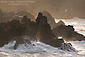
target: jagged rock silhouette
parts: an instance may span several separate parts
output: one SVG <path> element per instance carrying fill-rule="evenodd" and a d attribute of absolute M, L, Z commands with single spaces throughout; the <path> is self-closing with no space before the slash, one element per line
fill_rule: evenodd
<path fill-rule="evenodd" d="M 80 41 L 85 40 L 85 36 L 83 36 L 83 35 L 76 32 L 75 31 L 73 27 L 74 26 L 68 25 L 69 26 L 63 25 L 61 25 L 53 29 L 53 33 L 54 31 L 55 35 L 60 36 L 66 41 Z"/>
<path fill-rule="evenodd" d="M 36 18 L 37 29 L 38 27 L 37 32 L 37 36 L 36 34 L 37 37 L 35 38 L 39 38 L 41 42 L 43 42 L 47 44 L 49 44 L 53 46 L 58 47 L 61 45 L 61 43 L 62 43 L 64 42 L 59 43 L 59 40 L 58 39 L 54 34 L 51 29 L 51 27 L 48 23 L 47 21 L 47 17 L 45 15 L 44 17 L 42 13 L 39 13 L 37 19 Z M 49 36 L 49 37 L 48 38 L 48 36 Z"/>
<path fill-rule="evenodd" d="M 15 43 L 14 49 L 16 49 L 19 44 L 23 43 L 24 38 L 21 37 L 24 36 L 29 36 L 30 38 L 30 40 L 28 41 L 35 40 L 33 41 L 37 40 L 35 41 L 39 40 L 39 41 L 44 43 L 47 44 L 48 44 L 55 47 L 61 47 L 62 43 L 64 43 L 64 40 L 69 41 L 69 40 L 73 40 L 75 39 L 70 37 L 76 36 L 74 37 L 81 37 L 83 36 L 75 32 L 73 26 L 68 25 L 70 26 L 65 26 L 65 23 L 62 21 L 59 22 L 55 25 L 57 25 L 55 29 L 54 27 L 53 31 L 49 23 L 48 22 L 48 18 L 45 16 L 44 16 L 42 12 L 39 12 L 39 13 L 35 21 L 30 21 L 32 20 L 25 15 L 26 16 L 22 16 L 24 17 L 20 20 L 16 19 L 10 20 L 12 21 L 4 22 L 0 23 L 0 41 L 1 39 L 0 43 L 0 47 L 4 46 L 4 45 L 9 43 L 11 40 L 15 39 L 16 41 L 16 45 Z M 58 35 L 59 36 L 65 37 L 62 39 L 58 39 Z M 77 40 L 82 40 L 78 38 L 78 39 L 75 38 Z"/>
<path fill-rule="evenodd" d="M 0 40 L 3 40 L 1 41 L 0 42 L 0 47 L 1 47 L 6 44 L 10 42 L 12 39 L 16 37 L 16 38 L 20 38 L 21 35 L 21 37 L 25 35 L 26 36 L 32 37 L 31 38 L 31 40 L 38 40 L 38 39 L 42 42 L 53 46 L 56 47 L 60 47 L 63 42 L 63 38 L 62 40 L 58 40 L 57 36 L 55 36 L 51 29 L 50 23 L 49 25 L 47 19 L 47 18 L 45 15 L 44 17 L 42 13 L 39 13 L 38 16 L 38 18 L 37 16 L 35 23 L 34 21 L 30 21 L 32 20 L 25 15 L 21 20 L 22 21 L 20 21 L 16 19 L 6 22 L 4 22 L 0 23 L 0 32 L 1 30 L 0 36 Z M 15 50 L 16 48 L 16 46 L 19 44 L 19 42 L 18 44 L 19 39 L 14 39 L 18 42 L 16 43 L 17 45 L 15 45 Z"/>

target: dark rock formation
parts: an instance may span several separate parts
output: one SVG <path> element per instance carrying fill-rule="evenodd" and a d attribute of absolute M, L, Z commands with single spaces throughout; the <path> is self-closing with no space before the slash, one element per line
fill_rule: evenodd
<path fill-rule="evenodd" d="M 85 36 L 84 36 L 80 34 L 75 31 L 74 30 L 73 26 L 67 25 L 69 26 L 61 25 L 53 29 L 53 31 L 55 34 L 56 35 L 63 38 L 64 40 L 69 41 L 75 41 L 78 40 L 76 41 L 80 40 L 78 41 L 85 40 Z"/>
<path fill-rule="evenodd" d="M 30 20 L 30 19 L 25 16 L 24 16 L 22 20 L 21 19 L 21 23 L 19 20 L 15 19 L 11 21 L 6 22 L 8 23 L 4 22 L 0 23 L 0 41 L 1 39 L 0 43 L 0 47 L 1 47 L 6 44 L 7 44 L 15 37 L 26 35 L 30 36 L 33 40 L 36 34 L 35 33 L 36 30 L 34 30 L 35 28 L 34 29 L 35 25 L 35 22 L 31 21 Z"/>
<path fill-rule="evenodd" d="M 64 25 L 65 27 L 65 23 L 61 20 L 56 24 L 57 26 L 55 27 L 62 25 Z"/>
<path fill-rule="evenodd" d="M 42 13 L 39 13 L 37 19 L 36 18 L 37 29 L 37 33 L 36 38 L 37 38 L 42 42 L 53 46 L 58 47 L 60 46 L 61 42 L 59 43 L 58 39 L 57 38 L 52 31 L 50 26 L 47 21 L 47 17 L 45 15 L 44 17 Z"/>
<path fill-rule="evenodd" d="M 38 40 L 39 40 L 39 41 L 50 45 L 56 47 L 60 47 L 62 44 L 63 43 L 65 42 L 62 40 L 67 38 L 59 39 L 58 39 L 57 35 L 60 36 L 69 38 L 70 36 L 71 38 L 74 32 L 74 30 L 72 26 L 64 26 L 66 25 L 62 22 L 64 21 L 61 21 L 59 22 L 57 27 L 52 31 L 50 24 L 48 22 L 49 19 L 40 12 L 38 15 L 38 18 L 37 16 L 35 23 L 33 20 L 32 22 L 30 18 L 27 18 L 26 14 L 21 20 L 22 21 L 20 21 L 16 19 L 10 20 L 12 21 L 4 22 L 0 23 L 0 47 L 4 46 L 4 45 L 9 43 L 11 40 L 15 39 L 16 41 L 16 45 L 15 43 L 14 49 L 16 49 L 19 44 L 26 43 L 23 41 L 29 42 L 27 43 L 31 44 L 29 40 L 25 40 L 22 36 L 29 36 L 30 38 L 30 40 L 35 40 L 33 41 Z M 56 33 L 55 35 L 53 32 L 53 31 Z M 74 37 L 76 34 L 75 32 L 75 34 Z"/>
<path fill-rule="evenodd" d="M 56 24 L 55 20 L 52 15 L 48 12 L 46 11 L 41 12 L 44 14 L 42 15 L 47 17 L 48 24 L 50 24 L 51 28 L 52 29 L 60 25 L 65 25 L 65 23 L 61 20 Z"/>
<path fill-rule="evenodd" d="M 57 25 L 55 22 L 55 20 L 51 15 L 49 12 L 45 11 L 41 12 L 43 13 L 43 15 L 47 17 L 48 22 L 50 25 L 52 29 L 56 27 Z"/>
<path fill-rule="evenodd" d="M 25 29 L 24 30 L 24 35 L 28 35 L 32 37 L 33 38 L 35 38 L 36 34 L 36 28 L 37 30 L 36 25 L 36 23 L 32 21 L 28 18 L 26 17 L 28 16 L 24 16 L 21 21 L 21 23 Z"/>
<path fill-rule="evenodd" d="M 61 50 L 73 52 L 77 52 L 77 50 L 70 44 L 72 43 L 62 43 L 61 47 L 60 48 Z"/>
<path fill-rule="evenodd" d="M 31 41 L 28 39 L 23 38 L 22 36 L 17 36 L 19 37 L 16 37 L 12 40 L 16 40 L 16 42 L 13 49 L 17 49 L 18 45 L 22 44 L 26 44 L 24 45 L 27 46 L 27 44 L 31 44 Z"/>

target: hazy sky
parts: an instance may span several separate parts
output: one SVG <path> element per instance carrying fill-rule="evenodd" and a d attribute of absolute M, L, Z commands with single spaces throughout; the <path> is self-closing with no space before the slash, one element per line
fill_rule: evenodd
<path fill-rule="evenodd" d="M 45 10 L 51 13 L 52 16 L 56 18 L 69 18 L 76 17 L 85 18 L 85 0 L 23 0 L 25 1 L 21 0 L 0 0 L 0 9 L 7 12 L 16 11 L 24 11 L 24 10 L 29 12 L 33 14 L 33 15 L 37 15 L 38 12 L 41 11 Z"/>

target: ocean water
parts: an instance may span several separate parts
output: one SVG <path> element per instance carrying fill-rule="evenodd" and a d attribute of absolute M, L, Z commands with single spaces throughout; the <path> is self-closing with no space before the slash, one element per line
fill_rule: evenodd
<path fill-rule="evenodd" d="M 41 42 L 38 42 L 32 41 L 32 44 L 28 44 L 26 47 L 24 44 L 19 45 L 17 49 L 15 50 L 14 51 L 13 47 L 16 42 L 17 41 L 12 41 L 14 42 L 9 42 L 9 44 L 7 44 L 0 48 L 0 57 L 85 57 L 85 41 L 74 41 L 70 42 L 73 46 L 78 52 L 70 52 L 61 50 L 55 47 L 53 47 L 49 45 L 45 44 Z M 85 19 L 75 18 L 77 17 L 71 19 L 65 20 L 67 19 L 56 19 L 56 22 L 60 21 L 58 20 L 63 20 L 64 21 L 66 25 L 73 25 L 75 29 L 76 32 L 77 30 L 77 32 L 82 34 L 85 35 Z M 34 44 L 35 44 L 35 46 L 31 45 Z"/>

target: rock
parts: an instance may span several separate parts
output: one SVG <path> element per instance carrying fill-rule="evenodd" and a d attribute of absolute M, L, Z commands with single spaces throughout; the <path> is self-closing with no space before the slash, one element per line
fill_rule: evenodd
<path fill-rule="evenodd" d="M 35 32 L 36 30 L 35 26 L 36 28 L 35 24 L 36 26 L 35 22 L 31 21 L 30 20 L 30 19 L 25 16 L 24 16 L 21 23 L 20 21 L 16 19 L 10 20 L 12 21 L 4 22 L 0 23 L 0 41 L 1 39 L 0 43 L 0 47 L 4 46 L 4 45 L 9 43 L 11 40 L 12 39 L 15 37 L 20 36 L 26 35 L 31 37 L 32 39 L 36 39 L 34 38 L 36 34 Z M 23 23 L 23 24 L 22 25 L 22 23 Z"/>
<path fill-rule="evenodd" d="M 55 20 L 49 12 L 45 11 L 42 12 L 44 17 L 45 16 L 46 16 L 48 21 L 48 24 L 50 24 L 51 28 L 52 29 L 56 27 L 57 26 L 55 22 Z"/>
<path fill-rule="evenodd" d="M 77 52 L 77 50 L 70 44 L 72 43 L 62 43 L 61 47 L 60 48 L 61 50 L 73 52 Z"/>
<path fill-rule="evenodd" d="M 48 24 L 50 24 L 51 28 L 52 29 L 60 25 L 65 25 L 65 23 L 61 20 L 56 24 L 55 20 L 52 15 L 48 12 L 46 11 L 41 12 L 44 14 L 42 15 L 47 17 Z"/>
<path fill-rule="evenodd" d="M 27 44 L 31 44 L 31 41 L 28 39 L 23 38 L 22 36 L 17 36 L 19 37 L 15 37 L 14 39 L 16 42 L 13 49 L 17 49 L 18 45 L 22 44 L 26 44 L 24 45 L 27 46 Z"/>
<path fill-rule="evenodd" d="M 64 40 L 62 39 L 58 39 L 58 42 L 60 46 L 59 47 L 63 44 L 61 43 L 64 43 Z"/>
<path fill-rule="evenodd" d="M 69 26 L 61 25 L 53 29 L 53 31 L 55 34 L 56 35 L 59 37 L 61 37 L 66 41 L 80 41 L 85 40 L 85 36 L 82 35 L 76 32 L 75 31 L 73 27 L 74 26 L 68 25 Z"/>
<path fill-rule="evenodd" d="M 64 25 L 65 27 L 65 23 L 61 20 L 56 24 L 57 26 L 55 27 L 61 26 L 59 25 Z"/>
<path fill-rule="evenodd" d="M 18 45 L 21 44 L 26 43 L 31 44 L 31 42 L 27 39 L 23 39 L 25 38 L 21 36 L 28 36 L 32 39 L 29 40 L 35 40 L 33 41 L 38 40 L 43 43 L 48 44 L 55 47 L 61 47 L 62 43 L 64 43 L 64 40 L 63 39 L 67 40 L 65 37 L 68 37 L 66 38 L 72 37 L 72 36 L 74 32 L 74 30 L 73 26 L 65 26 L 64 22 L 62 21 L 59 22 L 57 27 L 53 29 L 53 32 L 52 29 L 49 23 L 48 22 L 48 18 L 45 16 L 44 16 L 42 12 L 40 12 L 37 17 L 34 23 L 34 21 L 30 21 L 32 20 L 25 15 L 21 20 L 22 21 L 20 21 L 16 19 L 10 20 L 12 21 L 4 22 L 0 23 L 0 41 L 1 39 L 0 43 L 0 47 L 1 47 L 8 43 L 13 39 L 17 40 L 16 41 L 16 45 L 15 43 L 14 49 L 17 49 Z M 65 38 L 62 39 L 58 39 L 58 36 L 61 36 Z M 67 39 L 69 40 L 71 39 Z"/>
<path fill-rule="evenodd" d="M 36 25 L 37 24 L 33 21 L 30 20 L 32 19 L 30 19 L 26 16 L 24 16 L 21 21 L 22 26 L 25 27 L 24 31 L 24 35 L 28 35 L 32 37 L 33 38 L 35 38 L 36 34 L 36 28 L 37 30 Z"/>
<path fill-rule="evenodd" d="M 37 38 L 42 42 L 53 46 L 56 47 L 60 46 L 60 44 L 57 38 L 57 36 L 55 36 L 51 29 L 51 27 L 48 23 L 47 21 L 47 17 L 46 16 L 42 16 L 44 15 L 40 12 L 38 15 L 37 20 L 36 18 L 37 29 L 37 33 L 36 38 Z"/>

